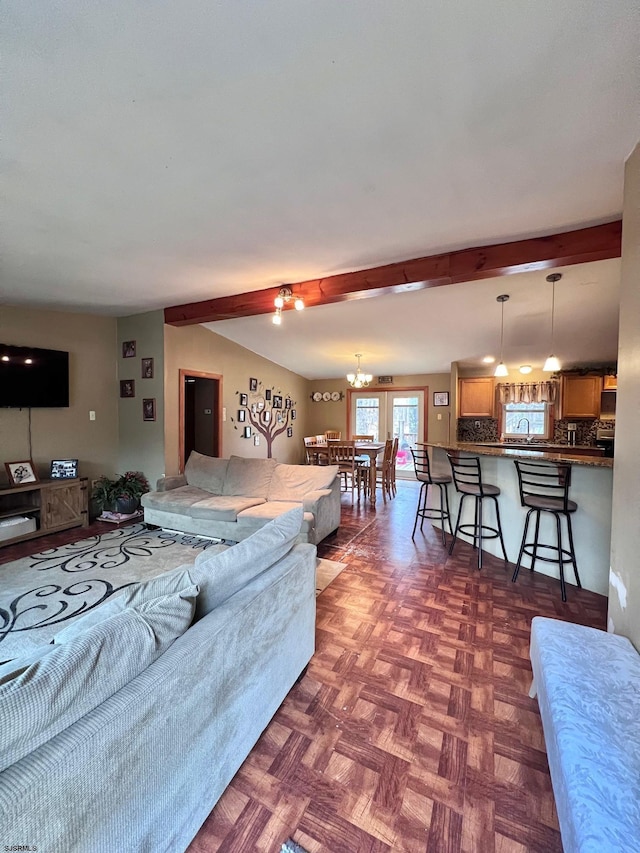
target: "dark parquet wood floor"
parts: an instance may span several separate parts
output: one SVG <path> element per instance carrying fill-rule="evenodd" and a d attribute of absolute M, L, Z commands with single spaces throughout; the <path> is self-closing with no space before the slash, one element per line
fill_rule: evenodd
<path fill-rule="evenodd" d="M 321 545 L 318 555 L 347 563 L 347 568 L 317 599 L 317 650 L 304 677 L 292 690 L 188 849 L 190 853 L 277 851 L 289 835 L 311 853 L 380 853 L 387 851 L 442 853 L 517 853 L 562 851 L 537 702 L 528 697 L 531 675 L 528 653 L 531 618 L 544 615 L 605 628 L 607 598 L 568 586 L 568 603 L 562 604 L 558 581 L 524 571 L 513 585 L 503 562 L 488 556 L 480 573 L 472 547 L 461 542 L 451 558 L 430 523 L 411 541 L 418 484 L 400 482 L 397 497 L 371 510 L 343 499 L 343 519 L 338 534 Z M 46 548 L 41 539 L 0 550 L 1 561 Z M 74 532 L 76 539 L 88 535 L 86 530 Z"/>

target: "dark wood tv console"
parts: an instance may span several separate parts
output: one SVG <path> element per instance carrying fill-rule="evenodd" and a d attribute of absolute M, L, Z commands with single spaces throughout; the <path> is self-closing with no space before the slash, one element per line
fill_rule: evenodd
<path fill-rule="evenodd" d="M 88 477 L 67 480 L 43 480 L 37 483 L 0 489 L 0 520 L 20 516 L 34 519 L 36 524 L 35 530 L 8 538 L 0 538 L 0 546 L 39 537 L 44 535 L 79 526 L 88 527 Z"/>

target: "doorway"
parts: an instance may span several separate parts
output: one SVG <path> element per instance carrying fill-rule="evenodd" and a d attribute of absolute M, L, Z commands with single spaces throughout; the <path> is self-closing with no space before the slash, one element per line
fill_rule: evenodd
<path fill-rule="evenodd" d="M 219 457 L 222 449 L 222 375 L 194 371 L 180 370 L 180 385 L 179 406 L 180 410 L 179 427 L 180 469 L 181 474 L 191 452 L 195 451 L 208 456 Z"/>
<path fill-rule="evenodd" d="M 398 437 L 398 452 L 395 464 L 397 476 L 401 477 L 412 478 L 414 473 L 413 462 L 410 449 L 418 441 L 426 440 L 426 419 L 425 402 L 428 398 L 427 388 L 400 388 L 393 391 L 349 391 L 349 434 L 360 434 L 373 435 L 376 442 Z"/>

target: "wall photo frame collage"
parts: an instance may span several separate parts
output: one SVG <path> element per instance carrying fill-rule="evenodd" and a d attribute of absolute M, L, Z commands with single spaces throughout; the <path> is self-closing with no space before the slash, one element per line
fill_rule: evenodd
<path fill-rule="evenodd" d="M 151 398 L 147 397 L 142 399 L 142 418 L 144 422 L 152 422 L 156 421 L 156 398 Z M 140 360 L 140 380 L 154 379 L 154 357 L 142 357 Z M 124 399 L 136 397 L 136 381 L 134 378 L 120 379 L 120 398 Z M 122 359 L 136 358 L 137 344 L 135 340 L 131 340 L 122 342 Z"/>

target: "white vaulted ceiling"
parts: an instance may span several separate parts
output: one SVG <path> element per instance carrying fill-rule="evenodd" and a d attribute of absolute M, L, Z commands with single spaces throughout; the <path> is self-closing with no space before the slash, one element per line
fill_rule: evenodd
<path fill-rule="evenodd" d="M 0 302 L 122 315 L 404 260 L 445 250 L 573 229 L 621 216 L 623 162 L 640 135 L 640 9 L 637 0 L 540 0 L 536 3 L 402 0 L 269 0 L 185 0 L 170 2 L 64 0 L 53 3 L 7 1 L 2 5 L 3 121 L 2 269 Z M 341 360 L 380 347 L 381 373 L 418 371 L 414 356 L 429 339 L 416 317 L 451 317 L 455 290 L 455 309 L 477 312 L 460 333 L 458 357 L 484 347 L 485 340 L 469 341 L 480 316 L 487 339 L 496 332 L 495 294 L 516 287 L 507 279 L 361 301 L 357 306 L 325 306 L 296 317 L 313 347 L 304 365 L 296 342 L 286 343 L 289 314 L 281 330 L 280 351 L 298 354 L 286 366 L 312 376 L 318 360 Z M 592 285 L 580 310 L 590 311 L 594 342 L 610 337 L 618 266 L 603 264 L 604 296 Z M 263 317 L 216 325 L 216 330 L 257 349 L 275 346 L 262 338 Z M 433 370 L 451 361 L 444 345 L 433 338 Z M 330 354 L 321 336 L 328 328 L 341 336 Z M 352 313 L 364 320 L 355 335 Z"/>

